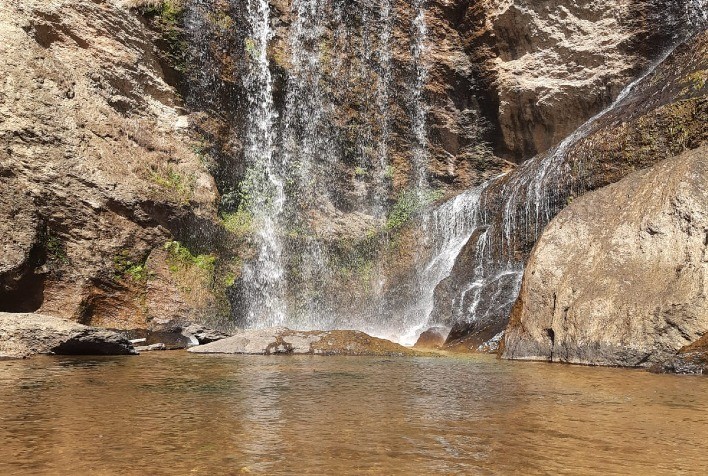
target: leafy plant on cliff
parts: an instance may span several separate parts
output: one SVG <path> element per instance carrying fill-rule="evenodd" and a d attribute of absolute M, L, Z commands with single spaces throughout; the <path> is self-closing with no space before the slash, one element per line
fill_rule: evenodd
<path fill-rule="evenodd" d="M 153 166 L 149 168 L 149 177 L 151 181 L 157 185 L 174 193 L 179 201 L 186 202 L 190 200 L 192 196 L 192 191 L 193 185 L 192 180 L 184 176 L 173 167 L 169 166 Z"/>
<path fill-rule="evenodd" d="M 114 278 L 117 279 L 129 278 L 137 283 L 145 282 L 151 276 L 144 262 L 138 262 L 133 260 L 127 250 L 125 250 L 113 257 L 114 269 Z"/>
<path fill-rule="evenodd" d="M 244 41 L 244 47 L 245 51 L 252 60 L 256 60 L 259 56 L 259 52 L 257 44 L 255 39 L 250 38 L 246 38 Z"/>
<path fill-rule="evenodd" d="M 213 276 L 216 259 L 214 255 L 208 254 L 200 254 L 196 255 L 192 254 L 190 250 L 177 241 L 169 241 L 163 246 L 169 255 L 169 265 L 170 271 L 176 272 L 184 268 L 191 267 L 195 267 Z"/>
<path fill-rule="evenodd" d="M 63 264 L 68 264 L 70 261 L 66 252 L 65 246 L 62 240 L 58 236 L 48 232 L 46 240 L 47 259 L 56 263 Z"/>
<path fill-rule="evenodd" d="M 422 212 L 425 208 L 443 197 L 444 192 L 438 189 L 422 190 L 408 189 L 401 192 L 398 197 L 387 218 L 385 228 L 390 231 L 399 229 L 413 218 Z"/>
<path fill-rule="evenodd" d="M 222 213 L 222 223 L 225 229 L 239 238 L 242 238 L 253 232 L 254 225 L 253 224 L 253 215 L 243 207 L 239 207 L 235 212 L 228 212 Z"/>
<path fill-rule="evenodd" d="M 140 13 L 152 23 L 155 28 L 161 32 L 162 39 L 166 44 L 166 51 L 169 62 L 174 69 L 182 73 L 186 72 L 188 66 L 187 61 L 188 44 L 184 36 L 182 28 L 185 6 L 184 0 L 132 0 L 131 8 L 136 8 Z"/>

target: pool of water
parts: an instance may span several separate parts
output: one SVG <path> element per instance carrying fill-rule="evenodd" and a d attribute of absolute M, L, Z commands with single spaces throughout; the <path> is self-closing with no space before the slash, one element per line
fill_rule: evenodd
<path fill-rule="evenodd" d="M 48 357 L 0 362 L 0 474 L 373 474 L 506 474 L 510 473 L 635 474 L 703 473 L 708 467 L 708 378 L 654 375 L 638 371 L 499 361 L 490 357 L 420 358 L 207 356 L 168 351 L 132 357 Z"/>

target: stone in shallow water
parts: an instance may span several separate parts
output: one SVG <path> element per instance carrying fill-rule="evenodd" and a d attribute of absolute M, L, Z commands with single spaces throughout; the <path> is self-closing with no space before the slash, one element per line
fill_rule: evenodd
<path fill-rule="evenodd" d="M 167 346 L 163 343 L 156 343 L 150 345 L 134 347 L 137 352 L 162 351 L 167 350 Z"/>
<path fill-rule="evenodd" d="M 425 354 L 405 347 L 390 341 L 370 336 L 362 332 L 347 330 L 323 331 L 296 331 L 280 327 L 279 328 L 243 330 L 231 337 L 208 344 L 190 348 L 189 352 L 198 353 L 237 354 L 254 354 L 261 355 L 284 354 L 348 355 L 367 356 L 413 356 Z"/>
<path fill-rule="evenodd" d="M 25 313 L 0 313 L 0 355 L 19 358 L 37 354 L 78 355 L 119 355 L 136 354 L 133 346 L 127 338 L 113 331 L 86 326 L 78 323 L 54 317 L 39 314 Z"/>

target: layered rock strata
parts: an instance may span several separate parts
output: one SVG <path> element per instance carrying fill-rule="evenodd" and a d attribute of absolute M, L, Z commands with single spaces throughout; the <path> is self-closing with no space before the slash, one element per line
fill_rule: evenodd
<path fill-rule="evenodd" d="M 2 1 L 0 10 L 0 221 L 0 311 L 40 311 L 85 323 L 118 328 L 137 328 L 175 319 L 190 320 L 218 314 L 218 301 L 210 288 L 212 278 L 164 247 L 176 240 L 194 252 L 188 256 L 211 255 L 216 245 L 205 243 L 204 236 L 219 235 L 216 223 L 216 189 L 197 152 L 178 93 L 166 82 L 154 48 L 154 38 L 135 14 L 115 1 L 66 2 L 24 1 Z"/>

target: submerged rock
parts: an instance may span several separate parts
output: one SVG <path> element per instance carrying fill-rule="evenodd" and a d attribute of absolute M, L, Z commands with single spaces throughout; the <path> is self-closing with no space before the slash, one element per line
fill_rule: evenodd
<path fill-rule="evenodd" d="M 661 163 L 648 170 L 635 173 L 615 184 L 577 199 L 551 222 L 536 245 L 525 273 L 520 296 L 514 307 L 505 338 L 503 357 L 513 359 L 531 359 L 599 365 L 647 366 L 664 361 L 708 333 L 708 184 L 708 147 L 703 147 Z"/>
<path fill-rule="evenodd" d="M 83 325 L 62 319 L 39 314 L 23 313 L 0 313 L 0 356 L 7 358 L 20 358 L 38 354 L 75 355 L 122 355 L 135 354 L 135 350 L 129 340 L 118 333 L 112 331 Z"/>
<path fill-rule="evenodd" d="M 190 348 L 189 352 L 197 353 L 238 354 L 256 354 L 261 355 L 284 354 L 348 355 L 355 356 L 408 356 L 423 355 L 422 353 L 405 347 L 387 340 L 370 336 L 362 332 L 349 330 L 319 331 L 296 331 L 281 327 L 275 328 L 242 330 L 231 337 L 208 344 Z"/>

